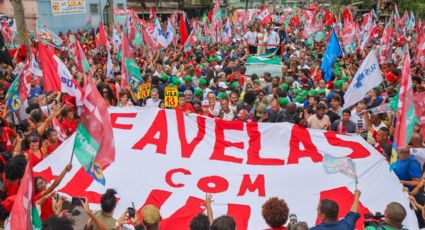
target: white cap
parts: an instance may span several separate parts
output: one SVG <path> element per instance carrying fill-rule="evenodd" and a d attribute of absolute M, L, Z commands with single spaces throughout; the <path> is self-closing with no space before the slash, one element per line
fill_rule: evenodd
<path fill-rule="evenodd" d="M 226 84 L 223 82 L 219 82 L 218 85 L 219 88 L 222 88 L 227 89 L 228 88 Z"/>

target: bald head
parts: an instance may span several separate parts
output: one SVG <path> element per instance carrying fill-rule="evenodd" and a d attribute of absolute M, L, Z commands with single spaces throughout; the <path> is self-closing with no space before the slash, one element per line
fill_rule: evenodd
<path fill-rule="evenodd" d="M 287 104 L 286 107 L 286 112 L 290 114 L 294 114 L 295 113 L 297 108 L 295 103 L 291 102 Z"/>
<path fill-rule="evenodd" d="M 412 147 L 417 148 L 423 147 L 423 139 L 421 134 L 417 133 L 413 133 L 411 139 L 411 143 Z"/>
<path fill-rule="evenodd" d="M 385 211 L 385 221 L 395 226 L 401 226 L 403 221 L 406 216 L 406 211 L 404 207 L 399 203 L 395 202 L 392 202 L 388 204 Z"/>

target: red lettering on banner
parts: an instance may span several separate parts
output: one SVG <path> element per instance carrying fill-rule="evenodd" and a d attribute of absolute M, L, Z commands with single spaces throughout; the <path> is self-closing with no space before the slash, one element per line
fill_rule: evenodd
<path fill-rule="evenodd" d="M 205 128 L 206 118 L 202 116 L 197 116 L 198 131 L 196 137 L 189 143 L 188 143 L 185 130 L 184 114 L 185 113 L 176 111 L 177 122 L 179 138 L 180 138 L 181 147 L 181 151 L 182 157 L 186 158 L 190 158 L 193 152 L 196 147 L 203 139 L 205 135 Z"/>
<path fill-rule="evenodd" d="M 299 159 L 302 158 L 307 157 L 311 158 L 313 162 L 320 162 L 323 160 L 323 156 L 319 153 L 316 147 L 312 142 L 310 135 L 307 129 L 298 125 L 294 125 L 291 132 L 290 147 L 290 153 L 288 159 L 288 164 L 298 164 Z M 300 143 L 302 143 L 304 147 L 304 151 L 300 149 Z"/>
<path fill-rule="evenodd" d="M 151 126 L 144 136 L 144 137 L 134 144 L 133 149 L 137 149 L 142 150 L 149 144 L 156 145 L 156 152 L 159 153 L 166 154 L 166 147 L 168 140 L 168 131 L 166 115 L 165 110 L 159 110 L 155 119 L 152 123 Z M 155 138 L 155 135 L 158 134 L 159 132 L 159 138 Z"/>
<path fill-rule="evenodd" d="M 117 123 L 117 120 L 120 118 L 135 118 L 137 115 L 137 113 L 111 113 L 110 116 L 111 123 L 112 127 L 118 129 L 131 130 L 133 126 L 134 125 L 129 124 L 125 124 Z"/>
<path fill-rule="evenodd" d="M 161 221 L 160 224 L 160 230 L 177 229 L 187 229 L 190 225 L 191 220 L 198 214 L 203 212 L 205 210 L 201 207 L 204 203 L 204 201 L 205 200 L 190 196 L 187 200 L 185 205 L 179 209 L 167 218 Z M 175 228 L 178 227 L 180 228 Z"/>
<path fill-rule="evenodd" d="M 228 189 L 229 185 L 228 181 L 224 178 L 219 176 L 210 176 L 208 177 L 204 177 L 199 180 L 197 185 L 200 190 L 206 193 L 219 193 L 224 192 Z M 209 185 L 212 184 L 213 184 L 213 186 Z"/>
<path fill-rule="evenodd" d="M 257 176 L 254 182 L 251 181 L 251 179 L 250 175 L 246 174 L 244 174 L 243 179 L 241 184 L 240 189 L 237 195 L 237 196 L 241 196 L 245 195 L 246 191 L 255 192 L 253 191 L 258 190 L 258 196 L 264 197 L 266 193 L 265 190 L 265 182 L 264 175 L 261 174 Z"/>
<path fill-rule="evenodd" d="M 251 207 L 247 205 L 233 204 L 228 204 L 228 210 L 227 215 L 233 217 L 236 223 L 237 229 L 241 230 L 248 229 L 248 224 L 250 217 L 251 211 Z"/>
<path fill-rule="evenodd" d="M 177 169 L 173 169 L 167 172 L 165 177 L 166 183 L 170 186 L 175 188 L 179 188 L 184 186 L 184 184 L 180 183 L 174 183 L 172 179 L 172 176 L 176 173 L 183 173 L 185 175 L 191 175 L 191 172 L 188 170 L 181 168 L 175 168 Z"/>
<path fill-rule="evenodd" d="M 218 119 L 217 119 L 215 123 L 216 124 L 215 129 L 216 140 L 213 152 L 210 158 L 212 160 L 226 161 L 229 162 L 237 163 L 241 164 L 243 160 L 243 158 L 233 157 L 235 156 L 230 156 L 225 154 L 225 148 L 230 147 L 235 147 L 241 149 L 245 148 L 244 147 L 244 143 L 242 142 L 232 142 L 225 140 L 224 134 L 224 130 L 238 130 L 242 131 L 243 129 L 243 124 L 245 123 L 233 121 L 225 121 Z"/>
<path fill-rule="evenodd" d="M 59 192 L 68 194 L 69 196 L 74 197 L 87 197 L 88 201 L 91 203 L 100 203 L 101 194 L 87 190 L 94 180 L 86 171 L 82 166 L 74 175 L 72 178 L 63 188 L 59 190 Z M 106 167 L 101 169 L 103 170 L 107 168 Z"/>
<path fill-rule="evenodd" d="M 348 141 L 338 138 L 335 132 L 325 132 L 325 136 L 330 144 L 334 146 L 343 147 L 344 147 L 348 148 L 352 150 L 352 153 L 346 157 L 348 157 L 354 159 L 361 158 L 365 158 L 369 156 L 370 154 L 369 150 L 366 149 L 362 144 L 352 141 Z"/>
<path fill-rule="evenodd" d="M 247 123 L 246 123 L 249 139 L 249 147 L 247 152 L 248 154 L 247 160 L 247 164 L 252 165 L 284 165 L 285 161 L 283 159 L 269 158 L 261 158 L 260 154 L 261 144 L 261 134 L 258 130 L 258 123 L 251 122 Z"/>

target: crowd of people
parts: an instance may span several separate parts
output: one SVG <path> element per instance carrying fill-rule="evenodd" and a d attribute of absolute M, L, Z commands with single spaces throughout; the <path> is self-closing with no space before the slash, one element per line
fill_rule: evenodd
<path fill-rule="evenodd" d="M 226 45 L 197 41 L 191 50 L 186 51 L 176 43 L 164 49 L 153 51 L 147 55 L 139 49 L 134 49 L 134 56 L 144 81 L 150 83 L 149 97 L 141 98 L 129 87 L 121 88 L 121 63 L 118 59 L 118 49 L 106 49 L 96 45 L 97 30 L 81 29 L 58 34 L 63 40 L 62 49 L 55 49 L 56 54 L 67 66 L 77 82 L 82 86 L 84 74 L 78 70 L 76 60 L 69 57 L 67 47 L 71 33 L 79 41 L 92 70 L 91 76 L 107 106 L 128 107 L 136 106 L 178 110 L 187 114 L 193 113 L 211 118 L 231 121 L 276 123 L 287 122 L 313 129 L 329 130 L 341 134 L 362 136 L 389 161 L 392 153 L 392 139 L 394 134 L 396 113 L 391 110 L 378 110 L 382 105 L 397 102 L 403 59 L 398 50 L 406 46 L 413 57 L 415 50 L 413 34 L 406 34 L 405 43 L 393 43 L 393 53 L 389 62 L 381 64 L 381 70 L 385 80 L 381 85 L 369 91 L 367 95 L 354 106 L 344 109 L 344 95 L 362 61 L 382 36 L 377 36 L 361 53 L 359 49 L 354 53 L 340 58 L 335 64 L 331 80 L 325 81 L 321 63 L 327 44 L 327 39 L 309 44 L 302 36 L 303 24 L 296 26 L 280 24 L 273 19 L 265 25 L 257 18 L 246 24 L 249 31 Z M 65 139 L 76 131 L 79 119 L 78 106 L 75 98 L 60 92 L 48 92 L 43 89 L 38 78 L 33 77 L 28 98 L 18 111 L 12 113 L 8 107 L 6 95 L 13 81 L 22 69 L 26 55 L 25 50 L 19 49 L 11 53 L 15 65 L 0 64 L 0 119 L 1 131 L 0 158 L 1 188 L 0 223 L 4 223 L 9 216 L 27 161 L 31 161 L 33 167 L 56 149 Z M 394 171 L 409 194 L 416 211 L 420 227 L 425 227 L 423 211 L 425 206 L 423 166 L 425 162 L 425 149 L 421 126 L 417 124 L 409 144 L 400 150 Z M 158 208 L 149 204 L 142 209 L 143 219 L 129 218 L 127 213 L 117 220 L 113 216 L 117 201 L 114 190 L 108 190 L 101 198 L 101 211 L 93 212 L 86 200 L 82 205 L 90 218 L 85 227 L 92 229 L 115 229 L 132 222 L 136 229 L 158 229 L 161 219 Z M 73 223 L 64 207 L 65 198 L 57 195 L 55 189 L 72 166 L 68 165 L 50 186 L 42 177 L 35 178 L 36 203 L 40 206 L 40 217 L 44 224 L 43 229 L 73 229 Z M 360 191 L 356 191 L 352 209 L 342 220 L 338 220 L 338 206 L 333 200 L 321 200 L 318 208 L 318 216 L 322 223 L 311 229 L 353 229 L 358 217 Z M 271 52 L 281 57 L 281 77 L 267 73 L 246 75 L 245 62 L 250 55 L 260 55 Z M 200 214 L 191 221 L 190 229 L 236 230 L 234 219 L 228 215 L 213 219 L 211 205 L 212 197 L 208 195 L 205 201 L 207 214 Z M 285 201 L 279 198 L 271 198 L 263 205 L 262 214 L 270 229 L 284 229 L 288 219 L 289 209 Z M 399 203 L 389 203 L 385 211 L 384 229 L 403 229 L 401 224 L 407 212 Z M 411 73 L 414 93 L 425 92 L 425 67 L 411 62 Z M 164 89 L 167 85 L 178 88 L 178 104 L 174 108 L 166 107 Z M 108 77 L 107 70 L 108 51 L 112 57 L 112 77 Z M 59 123 L 63 128 L 65 137 L 54 128 L 54 123 Z M 302 223 L 290 229 L 307 229 L 307 225 Z M 325 34 L 328 39 L 332 30 L 324 29 Z M 380 22 L 379 27 L 381 33 L 384 26 Z M 356 19 L 361 24 L 361 16 Z"/>

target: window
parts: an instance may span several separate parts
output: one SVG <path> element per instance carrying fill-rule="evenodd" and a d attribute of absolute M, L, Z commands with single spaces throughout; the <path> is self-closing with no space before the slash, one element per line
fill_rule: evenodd
<path fill-rule="evenodd" d="M 117 6 L 118 9 L 124 9 L 124 4 L 122 3 L 118 3 Z"/>
<path fill-rule="evenodd" d="M 98 4 L 90 4 L 90 13 L 93 14 L 98 14 L 99 13 L 98 10 Z"/>

